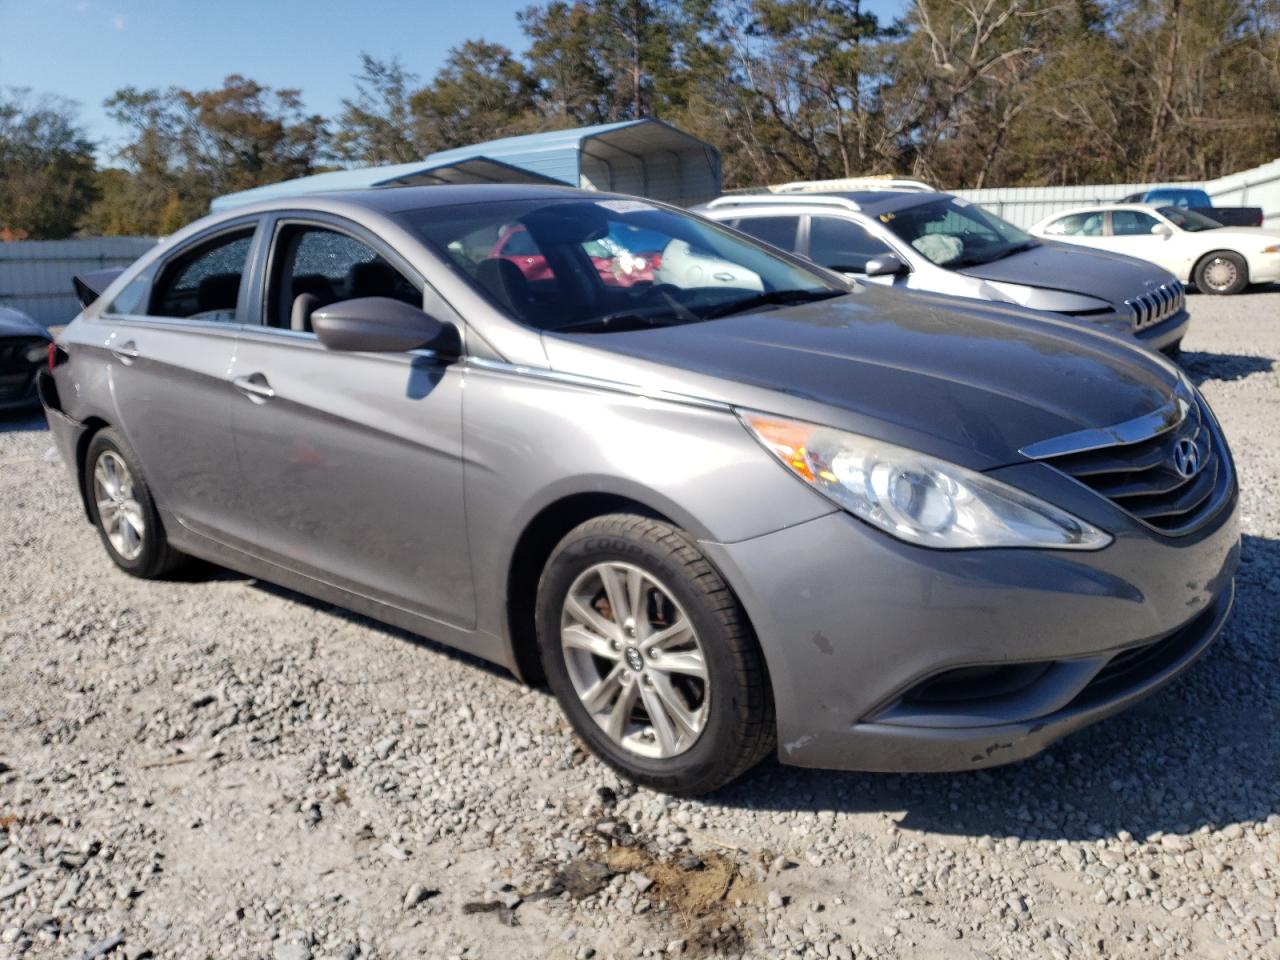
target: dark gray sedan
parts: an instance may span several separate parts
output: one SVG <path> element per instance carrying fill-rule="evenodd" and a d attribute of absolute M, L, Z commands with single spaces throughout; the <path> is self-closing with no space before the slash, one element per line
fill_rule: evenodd
<path fill-rule="evenodd" d="M 66 330 L 39 386 L 55 436 L 110 559 L 135 576 L 162 577 L 186 555 L 203 557 L 427 635 L 549 684 L 581 738 L 622 773 L 657 789 L 694 794 L 725 784 L 776 748 L 784 763 L 877 770 L 964 770 L 1017 760 L 1153 691 L 1201 655 L 1228 616 L 1238 555 L 1236 476 L 1210 408 L 1176 367 L 1138 347 L 1045 314 L 855 284 L 708 221 L 649 201 L 553 188 L 460 186 L 391 189 L 284 199 L 204 219 L 172 237 L 114 281 Z"/>
<path fill-rule="evenodd" d="M 46 329 L 22 312 L 8 307 L 0 307 L 0 412 L 34 407 L 36 403 L 35 381 L 37 371 L 46 362 L 51 339 Z"/>

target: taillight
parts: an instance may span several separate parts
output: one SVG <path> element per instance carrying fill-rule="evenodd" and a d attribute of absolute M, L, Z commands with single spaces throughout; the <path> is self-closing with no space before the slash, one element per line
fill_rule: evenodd
<path fill-rule="evenodd" d="M 47 367 L 50 372 L 63 363 L 68 359 L 68 353 L 56 344 L 57 343 L 50 341 L 47 347 Z"/>

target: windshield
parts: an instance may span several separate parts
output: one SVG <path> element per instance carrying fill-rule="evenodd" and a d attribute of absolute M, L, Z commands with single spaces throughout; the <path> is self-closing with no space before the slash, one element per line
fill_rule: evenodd
<path fill-rule="evenodd" d="M 408 226 L 494 303 L 521 322 L 541 330 L 598 333 L 707 320 L 739 311 L 827 298 L 848 292 L 845 286 L 817 271 L 794 263 L 716 225 L 641 200 L 601 197 L 488 202 L 422 209 L 402 215 Z"/>
<path fill-rule="evenodd" d="M 935 264 L 954 269 L 988 263 L 1037 245 L 1029 235 L 980 207 L 956 197 L 944 197 L 904 209 L 879 214 L 879 219 L 899 237 Z"/>
<path fill-rule="evenodd" d="M 1197 212 L 1172 206 L 1158 207 L 1158 212 L 1178 227 L 1189 232 L 1197 232 L 1221 228 L 1223 224 Z"/>

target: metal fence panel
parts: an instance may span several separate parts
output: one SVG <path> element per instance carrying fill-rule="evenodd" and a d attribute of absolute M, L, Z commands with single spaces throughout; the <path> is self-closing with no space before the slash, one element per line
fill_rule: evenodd
<path fill-rule="evenodd" d="M 1159 187 L 1204 188 L 1217 206 L 1255 206 L 1263 208 L 1265 227 L 1280 228 L 1280 158 L 1262 166 L 1213 180 L 1176 183 L 1133 183 L 1098 185 L 1017 188 L 989 188 L 978 190 L 956 190 L 955 194 L 985 207 L 1020 227 L 1029 227 L 1044 218 L 1076 206 L 1112 202 L 1130 194 Z"/>
<path fill-rule="evenodd" d="M 69 322 L 80 310 L 73 290 L 72 277 L 78 273 L 130 264 L 157 243 L 155 238 L 123 237 L 97 237 L 55 241 L 28 241 L 0 244 L 0 304 L 21 310 L 46 327 Z"/>

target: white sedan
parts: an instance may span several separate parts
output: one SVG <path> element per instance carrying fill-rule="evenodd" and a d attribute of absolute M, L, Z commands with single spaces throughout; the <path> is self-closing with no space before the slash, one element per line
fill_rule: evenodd
<path fill-rule="evenodd" d="M 1174 273 L 1184 283 L 1193 282 L 1201 292 L 1212 294 L 1234 294 L 1242 291 L 1250 284 L 1280 281 L 1280 231 L 1256 227 L 1225 226 L 1194 211 L 1176 207 L 1139 204 L 1118 204 L 1105 206 L 1085 207 L 1054 214 L 1030 228 L 1033 235 L 1119 253 L 1151 261 Z"/>

